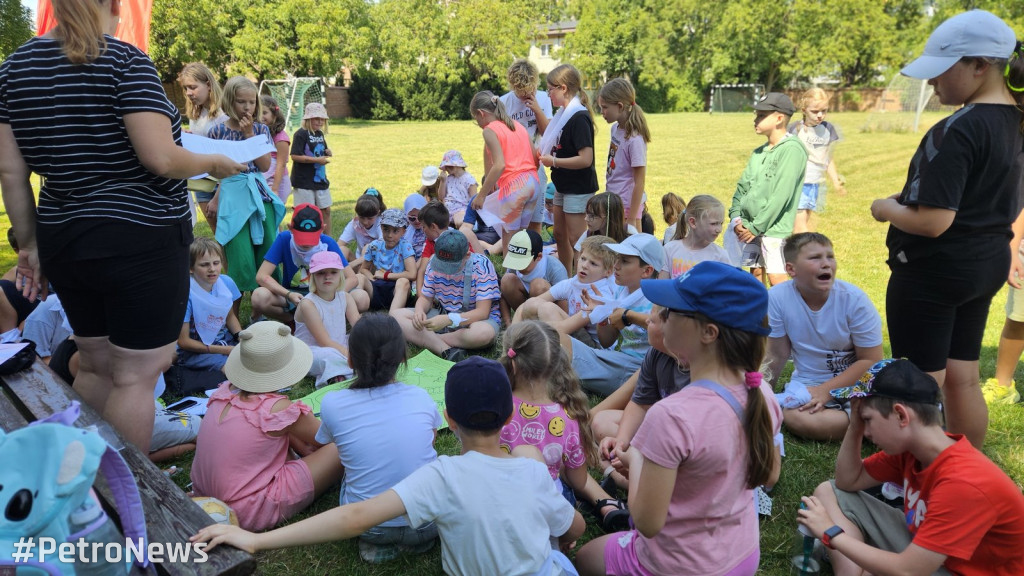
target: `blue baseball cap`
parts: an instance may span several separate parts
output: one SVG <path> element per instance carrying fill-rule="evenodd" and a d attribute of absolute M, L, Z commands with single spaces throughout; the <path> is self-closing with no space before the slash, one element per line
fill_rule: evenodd
<path fill-rule="evenodd" d="M 731 328 L 766 336 L 771 332 L 764 324 L 768 308 L 768 293 L 765 287 L 750 274 L 727 264 L 713 261 L 705 261 L 699 263 L 678 278 L 659 280 L 641 280 L 641 291 L 650 302 L 675 311 L 700 313 L 716 323 Z"/>
<path fill-rule="evenodd" d="M 449 416 L 460 427 L 482 431 L 499 430 L 513 412 L 513 402 L 511 386 L 506 369 L 496 361 L 476 356 L 472 356 L 451 367 L 446 377 L 445 388 L 445 408 Z"/>

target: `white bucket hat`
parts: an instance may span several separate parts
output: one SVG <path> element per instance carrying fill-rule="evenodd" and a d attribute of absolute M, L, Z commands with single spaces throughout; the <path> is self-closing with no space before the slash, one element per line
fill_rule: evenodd
<path fill-rule="evenodd" d="M 998 17 L 989 12 L 981 10 L 973 10 L 956 15 L 946 20 L 935 29 L 929 37 L 922 55 L 901 70 L 901 74 L 918 79 L 932 79 L 944 73 L 963 57 L 987 57 L 1005 59 L 1010 57 L 1016 46 L 1016 37 L 1014 31 Z"/>
<path fill-rule="evenodd" d="M 224 368 L 228 380 L 238 389 L 252 393 L 262 393 L 273 392 L 293 385 L 307 375 L 312 363 L 312 354 L 308 345 L 292 336 L 289 328 L 283 324 L 273 321 L 263 321 L 254 324 L 239 334 L 239 344 L 232 349 Z"/>

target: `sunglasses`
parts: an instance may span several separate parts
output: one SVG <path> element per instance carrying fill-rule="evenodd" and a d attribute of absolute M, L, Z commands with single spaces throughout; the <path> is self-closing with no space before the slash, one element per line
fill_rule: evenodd
<path fill-rule="evenodd" d="M 417 216 L 407 216 L 407 220 L 411 223 L 412 222 L 418 222 L 418 220 L 419 220 Z"/>

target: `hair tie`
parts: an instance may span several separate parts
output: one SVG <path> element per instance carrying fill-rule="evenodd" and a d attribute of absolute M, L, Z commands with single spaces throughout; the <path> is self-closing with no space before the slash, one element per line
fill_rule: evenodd
<path fill-rule="evenodd" d="M 516 353 L 513 348 L 509 348 L 507 351 L 507 355 L 510 359 L 514 359 L 516 357 Z"/>
<path fill-rule="evenodd" d="M 745 380 L 746 386 L 750 389 L 755 389 L 759 388 L 763 378 L 763 375 L 759 372 L 745 372 Z"/>
<path fill-rule="evenodd" d="M 636 106 L 636 102 L 634 101 L 632 101 L 631 104 L 631 106 Z"/>
<path fill-rule="evenodd" d="M 1024 86 L 1017 87 L 1012 84 L 1010 79 L 1011 69 L 1011 65 L 1015 59 L 1019 59 L 1024 58 L 1024 45 L 1018 41 L 1014 51 L 1007 60 L 1004 70 L 1004 76 L 1006 85 L 1011 91 L 1019 93 L 1024 92 Z"/>

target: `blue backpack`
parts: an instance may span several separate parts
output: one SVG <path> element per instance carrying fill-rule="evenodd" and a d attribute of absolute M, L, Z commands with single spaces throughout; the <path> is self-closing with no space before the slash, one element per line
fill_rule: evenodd
<path fill-rule="evenodd" d="M 76 542 L 107 523 L 105 514 L 73 535 L 70 515 L 85 504 L 98 470 L 102 469 L 119 509 L 125 536 L 141 543 L 142 559 L 134 559 L 139 566 L 148 567 L 143 509 L 135 481 L 125 462 L 97 432 L 71 426 L 80 413 L 79 402 L 73 402 L 67 410 L 7 434 L 0 430 L 0 493 L 0 568 L 15 567 L 18 574 L 44 574 L 52 576 L 71 576 L 75 574 L 74 564 L 61 562 L 56 553 L 48 554 L 44 562 L 39 562 L 40 538 L 53 538 L 56 543 Z M 34 547 L 30 558 L 17 544 L 25 538 L 33 538 Z M 121 541 L 122 559 L 131 558 L 128 553 Z M 126 561 L 124 567 L 126 573 L 132 565 Z"/>

